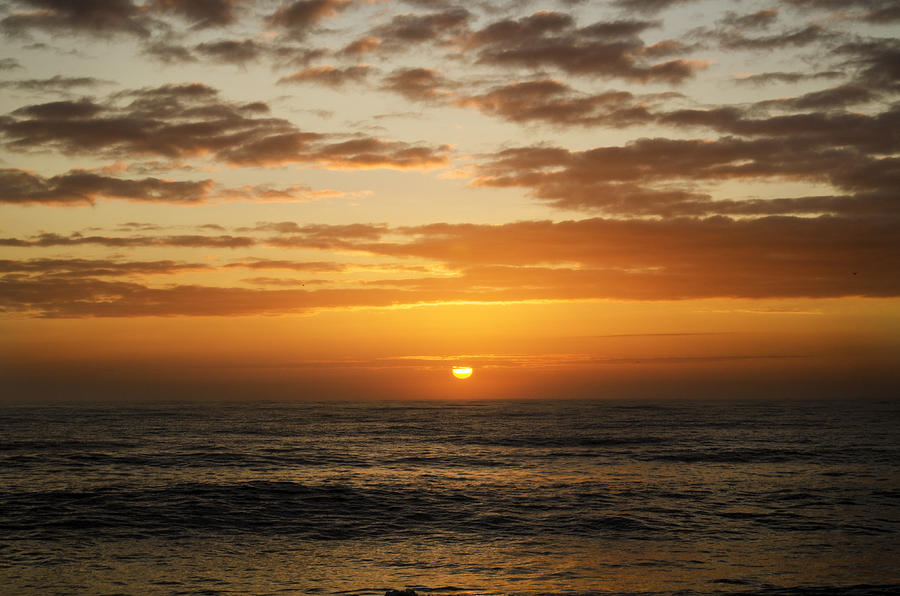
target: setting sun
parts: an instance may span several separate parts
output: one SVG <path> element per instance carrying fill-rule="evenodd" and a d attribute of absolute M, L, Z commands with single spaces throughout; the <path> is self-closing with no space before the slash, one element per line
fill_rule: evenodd
<path fill-rule="evenodd" d="M 469 367 L 456 366 L 452 368 L 452 372 L 453 376 L 459 379 L 465 379 L 470 377 L 473 372 L 473 368 Z"/>

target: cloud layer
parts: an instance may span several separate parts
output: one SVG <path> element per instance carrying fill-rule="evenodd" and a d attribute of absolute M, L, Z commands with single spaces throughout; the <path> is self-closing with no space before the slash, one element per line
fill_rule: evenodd
<path fill-rule="evenodd" d="M 601 3 L 561 2 L 539 11 L 530 3 L 380 2 L 357 0 L 181 0 L 113 1 L 13 0 L 0 17 L 8 57 L 0 60 L 0 85 L 6 93 L 0 118 L 0 208 L 15 215 L 0 233 L 0 308 L 14 316 L 55 317 L 250 315 L 432 303 L 618 299 L 671 300 L 710 298 L 897 298 L 900 209 L 900 43 L 887 29 L 900 18 L 892 1 L 783 0 L 757 7 L 734 4 L 704 11 L 691 0 L 613 0 Z M 81 218 L 68 223 L 58 214 L 69 208 Z M 366 210 L 354 210 L 351 201 L 365 198 Z M 140 77 L 122 70 L 133 63 Z"/>

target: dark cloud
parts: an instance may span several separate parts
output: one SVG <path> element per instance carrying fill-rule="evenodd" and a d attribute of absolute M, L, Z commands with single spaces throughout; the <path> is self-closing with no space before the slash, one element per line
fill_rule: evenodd
<path fill-rule="evenodd" d="M 880 97 L 880 94 L 865 86 L 857 84 L 847 84 L 839 86 L 805 94 L 798 97 L 762 102 L 756 105 L 765 106 L 772 106 L 797 110 L 827 110 L 872 102 Z"/>
<path fill-rule="evenodd" d="M 512 19 L 506 19 L 494 22 L 471 35 L 468 43 L 475 47 L 507 42 L 507 43 L 519 44 L 526 40 L 534 40 L 550 34 L 567 32 L 573 30 L 576 24 L 573 17 L 565 13 L 550 11 L 540 11 L 530 16 L 516 20 Z"/>
<path fill-rule="evenodd" d="M 2 19 L 0 26 L 9 35 L 23 35 L 34 29 L 45 31 L 55 35 L 83 33 L 104 37 L 117 34 L 124 34 L 147 38 L 151 32 L 151 24 L 145 11 L 130 0 L 81 0 L 77 1 L 65 0 L 16 0 L 16 4 L 31 10 L 31 12 L 17 12 Z"/>
<path fill-rule="evenodd" d="M 814 24 L 803 27 L 769 35 L 753 37 L 746 36 L 741 29 L 733 28 L 717 33 L 721 47 L 729 49 L 775 50 L 790 47 L 799 47 L 821 42 L 834 40 L 838 35 L 819 25 Z"/>
<path fill-rule="evenodd" d="M 136 283 L 110 282 L 93 279 L 71 280 L 27 280 L 3 278 L 0 282 L 0 307 L 6 310 L 29 311 L 41 317 L 118 317 L 141 316 L 233 316 L 300 312 L 318 308 L 366 306 L 389 306 L 398 302 L 414 303 L 420 300 L 435 302 L 440 299 L 436 292 L 409 292 L 405 301 L 403 291 L 383 289 L 336 290 L 332 289 L 310 291 L 298 289 L 266 290 L 231 287 L 212 287 L 189 285 L 161 288 L 154 288 Z M 464 299 L 467 293 L 459 292 L 459 298 Z"/>
<path fill-rule="evenodd" d="M 41 79 L 28 79 L 0 82 L 0 87 L 10 88 L 35 93 L 47 92 L 50 93 L 66 93 L 76 88 L 83 87 L 96 87 L 109 84 L 109 82 L 92 77 L 71 77 L 60 75 L 56 75 L 52 77 Z"/>
<path fill-rule="evenodd" d="M 147 275 L 167 275 L 190 271 L 211 269 L 211 265 L 195 263 L 181 263 L 169 260 L 155 261 L 120 261 L 104 259 L 28 259 L 26 260 L 0 260 L 0 273 L 25 273 L 31 275 L 52 276 L 56 277 L 73 276 L 109 277 L 114 276 Z"/>
<path fill-rule="evenodd" d="M 269 48 L 268 52 L 278 66 L 283 67 L 296 67 L 301 66 L 306 67 L 314 61 L 330 56 L 332 53 L 329 49 L 290 45 L 276 45 Z"/>
<path fill-rule="evenodd" d="M 219 62 L 241 65 L 258 60 L 263 55 L 265 48 L 259 43 L 250 39 L 242 40 L 223 40 L 212 42 L 205 42 L 195 46 L 195 51 L 206 58 Z"/>
<path fill-rule="evenodd" d="M 739 15 L 733 12 L 729 12 L 722 18 L 721 23 L 727 26 L 743 29 L 754 28 L 767 28 L 776 22 L 778 17 L 778 9 L 764 9 L 752 13 Z"/>
<path fill-rule="evenodd" d="M 675 49 L 674 45 L 660 46 L 655 50 L 649 49 L 635 33 L 655 25 L 649 22 L 635 21 L 602 22 L 578 29 L 571 16 L 563 13 L 543 11 L 521 19 L 495 22 L 469 36 L 467 45 L 477 52 L 478 62 L 498 66 L 516 66 L 534 69 L 554 67 L 570 74 L 615 77 L 640 82 L 664 82 L 675 84 L 682 82 L 707 65 L 703 62 L 679 59 L 658 63 L 645 61 L 643 55 L 646 51 L 648 59 L 663 48 L 668 52 Z"/>
<path fill-rule="evenodd" d="M 116 236 L 84 235 L 80 233 L 74 233 L 66 236 L 52 233 L 43 233 L 29 239 L 7 238 L 0 238 L 0 246 L 25 247 L 40 247 L 96 245 L 114 248 L 143 247 L 216 248 L 245 248 L 254 246 L 258 243 L 253 237 L 222 235 L 216 236 L 192 235 L 152 236 Z"/>
<path fill-rule="evenodd" d="M 587 37 L 608 38 L 630 38 L 650 29 L 656 28 L 661 26 L 661 22 L 657 21 L 637 20 L 618 20 L 607 22 L 597 22 L 580 30 L 581 34 Z"/>
<path fill-rule="evenodd" d="M 776 217 L 747 220 L 720 218 L 653 221 L 596 219 L 562 222 L 521 222 L 496 226 L 464 224 L 437 224 L 404 230 L 412 238 L 407 242 L 373 245 L 372 250 L 386 254 L 414 256 L 444 261 L 466 270 L 476 267 L 529 267 L 578 263 L 579 269 L 547 270 L 548 275 L 560 275 L 561 282 L 554 285 L 567 297 L 669 298 L 711 296 L 772 297 L 779 296 L 897 295 L 900 285 L 890 266 L 900 251 L 900 240 L 891 230 L 895 223 L 875 218 L 806 218 Z M 508 287 L 527 288 L 540 283 L 540 276 L 526 282 L 532 270 L 509 270 L 517 279 Z M 493 282 L 483 282 L 494 287 L 503 283 L 494 269 Z M 851 274 L 866 269 L 865 278 Z"/>
<path fill-rule="evenodd" d="M 154 0 L 152 5 L 157 11 L 174 13 L 190 21 L 195 28 L 206 28 L 231 25 L 236 22 L 239 11 L 243 5 L 248 3 L 247 0 Z"/>
<path fill-rule="evenodd" d="M 823 10 L 846 11 L 856 9 L 864 11 L 862 17 L 865 20 L 878 23 L 890 22 L 900 20 L 900 9 L 897 5 L 895 0 L 785 0 L 790 4 L 798 8 L 806 10 Z"/>
<path fill-rule="evenodd" d="M 890 23 L 900 21 L 900 6 L 893 4 L 882 7 L 884 8 L 877 8 L 870 11 L 865 15 L 864 20 L 873 23 L 879 24 Z"/>
<path fill-rule="evenodd" d="M 591 95 L 575 93 L 572 89 L 556 80 L 545 79 L 515 83 L 492 89 L 486 93 L 458 99 L 455 103 L 460 106 L 474 108 L 486 114 L 495 115 L 512 122 L 523 122 L 540 121 L 557 125 L 586 125 L 625 126 L 652 121 L 653 117 L 645 106 L 638 104 L 631 93 L 623 91 L 611 91 Z"/>
<path fill-rule="evenodd" d="M 709 110 L 678 110 L 658 115 L 660 122 L 675 126 L 706 126 L 726 133 L 757 137 L 771 137 L 773 141 L 780 141 L 798 151 L 811 160 L 819 155 L 828 154 L 837 149 L 847 150 L 859 159 L 867 154 L 895 153 L 900 145 L 900 139 L 884 132 L 900 124 L 900 107 L 895 107 L 880 113 L 871 115 L 838 111 L 834 112 L 823 111 L 758 118 L 748 117 L 745 111 L 738 108 L 717 108 Z M 724 139 L 723 142 L 736 142 L 736 139 Z"/>
<path fill-rule="evenodd" d="M 214 184 L 212 180 L 194 181 L 177 181 L 148 178 L 133 180 L 116 178 L 82 170 L 73 170 L 61 175 L 45 178 L 23 170 L 3 168 L 0 172 L 0 204 L 53 204 L 57 205 L 92 204 L 99 198 L 121 199 L 145 202 L 198 203 L 206 198 Z"/>
<path fill-rule="evenodd" d="M 357 65 L 343 68 L 327 65 L 314 67 L 310 67 L 279 79 L 278 84 L 293 83 L 305 83 L 320 84 L 335 87 L 341 87 L 350 82 L 363 82 L 373 70 L 369 65 Z"/>
<path fill-rule="evenodd" d="M 157 41 L 143 46 L 143 53 L 147 56 L 164 64 L 178 64 L 196 62 L 197 59 L 189 48 L 183 46 L 178 44 L 161 41 Z"/>
<path fill-rule="evenodd" d="M 284 3 L 273 13 L 268 17 L 268 23 L 272 26 L 284 29 L 291 37 L 304 37 L 314 25 L 324 19 L 337 16 L 350 2 L 350 0 L 298 0 L 293 2 Z"/>
<path fill-rule="evenodd" d="M 395 49 L 403 49 L 415 44 L 427 42 L 434 42 L 467 32 L 468 23 L 472 17 L 471 13 L 463 8 L 453 7 L 438 13 L 422 14 L 407 14 L 395 15 L 389 23 L 372 29 L 370 36 L 380 39 L 384 47 Z"/>
<path fill-rule="evenodd" d="M 83 99 L 78 101 L 57 101 L 23 107 L 13 112 L 14 114 L 37 119 L 52 119 L 65 120 L 85 118 L 89 118 L 94 116 L 103 110 L 102 106 L 98 105 L 88 99 Z"/>
<path fill-rule="evenodd" d="M 582 209 L 591 208 L 622 215 L 652 215 L 673 216 L 720 213 L 766 214 L 771 212 L 764 200 L 749 203 L 713 201 L 693 185 L 735 179 L 785 179 L 824 182 L 842 190 L 857 193 L 894 194 L 900 180 L 896 159 L 879 156 L 896 152 L 900 140 L 883 133 L 900 128 L 900 112 L 895 111 L 871 117 L 858 114 L 817 114 L 776 117 L 758 120 L 744 119 L 738 109 L 684 110 L 667 113 L 661 121 L 674 126 L 701 125 L 758 137 L 753 139 L 727 137 L 714 140 L 641 139 L 620 147 L 605 147 L 575 152 L 553 147 L 525 147 L 506 150 L 493 155 L 493 161 L 482 164 L 475 185 L 529 188 L 536 197 L 559 207 Z M 777 211 L 855 212 L 852 200 L 780 202 Z M 865 195 L 866 205 L 885 207 L 885 215 L 896 214 L 896 208 L 873 195 Z"/>
<path fill-rule="evenodd" d="M 0 61 L 0 71 L 6 71 L 19 69 L 23 68 L 19 62 L 14 58 L 2 58 Z"/>
<path fill-rule="evenodd" d="M 299 130 L 287 120 L 260 116 L 268 107 L 260 102 L 241 104 L 220 100 L 216 89 L 197 83 L 121 92 L 102 103 L 86 100 L 25 106 L 0 119 L 0 132 L 12 150 L 52 150 L 67 154 L 92 154 L 121 159 L 132 159 L 137 156 L 155 155 L 170 158 L 208 157 L 235 165 L 276 165 L 286 163 L 315 163 L 326 167 L 349 168 L 391 167 L 399 169 L 433 167 L 447 162 L 449 146 L 431 147 L 366 137 L 337 141 L 334 136 Z"/>
<path fill-rule="evenodd" d="M 162 229 L 162 227 L 156 224 L 145 222 L 127 222 L 117 225 L 116 229 L 120 231 L 154 231 Z"/>
<path fill-rule="evenodd" d="M 139 263 L 94 261 L 53 261 L 0 262 L 0 269 L 9 273 L 0 279 L 0 305 L 7 310 L 28 311 L 43 316 L 242 315 L 354 306 L 382 306 L 463 300 L 496 301 L 514 300 L 617 299 L 661 300 L 724 297 L 753 298 L 825 298 L 847 296 L 900 297 L 900 284 L 894 265 L 900 257 L 900 238 L 896 233 L 896 221 L 875 217 L 769 217 L 737 220 L 717 217 L 702 219 L 640 220 L 589 219 L 576 221 L 528 221 L 496 225 L 442 223 L 394 229 L 377 226 L 277 226 L 293 233 L 294 245 L 301 247 L 345 248 L 394 257 L 415 257 L 447 264 L 452 274 L 371 281 L 342 289 L 298 290 L 255 290 L 231 287 L 182 286 L 155 288 L 143 284 L 105 281 L 97 277 L 150 273 L 177 273 L 193 265 L 164 262 Z M 282 261 L 247 261 L 226 266 L 299 271 L 332 271 L 331 264 Z"/>
<path fill-rule="evenodd" d="M 856 77 L 859 82 L 873 88 L 895 93 L 900 92 L 900 39 L 869 39 L 849 43 L 841 45 L 835 50 L 838 55 L 846 55 L 850 57 L 843 65 L 858 70 Z"/>
<path fill-rule="evenodd" d="M 637 11 L 645 13 L 656 13 L 676 5 L 687 4 L 696 0 L 614 0 L 613 4 L 621 8 L 631 11 Z"/>
<path fill-rule="evenodd" d="M 736 78 L 735 81 L 739 83 L 749 83 L 759 85 L 774 83 L 789 83 L 791 84 L 807 80 L 840 78 L 845 74 L 838 71 L 826 71 L 819 73 L 775 72 L 760 73 Z"/>
<path fill-rule="evenodd" d="M 433 101 L 447 99 L 450 95 L 449 88 L 454 87 L 454 83 L 446 79 L 436 69 L 417 68 L 397 69 L 382 80 L 382 89 L 397 93 L 411 101 Z"/>

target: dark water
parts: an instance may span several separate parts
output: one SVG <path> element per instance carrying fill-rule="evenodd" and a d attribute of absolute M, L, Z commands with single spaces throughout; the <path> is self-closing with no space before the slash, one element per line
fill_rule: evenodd
<path fill-rule="evenodd" d="M 815 403 L 631 402 L 527 402 L 479 403 L 291 403 L 22 406 L 0 407 L 0 589 L 3 593 L 372 594 L 403 587 L 443 594 L 633 593 L 900 594 L 900 402 Z"/>

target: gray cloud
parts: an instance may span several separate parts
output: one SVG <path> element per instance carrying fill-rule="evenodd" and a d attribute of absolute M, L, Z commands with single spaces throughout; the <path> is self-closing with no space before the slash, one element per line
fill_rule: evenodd
<path fill-rule="evenodd" d="M 55 35 L 64 35 L 82 33 L 106 37 L 119 34 L 148 38 L 151 33 L 151 23 L 144 11 L 130 0 L 81 0 L 74 2 L 67 0 L 15 0 L 16 4 L 31 9 L 31 12 L 17 12 L 0 20 L 0 26 L 8 35 L 24 35 L 33 29 L 42 30 Z"/>
<path fill-rule="evenodd" d="M 265 48 L 259 42 L 249 39 L 241 40 L 223 40 L 212 42 L 205 42 L 195 46 L 195 51 L 206 58 L 219 62 L 241 65 L 258 60 L 264 53 Z"/>
<path fill-rule="evenodd" d="M 328 167 L 347 168 L 378 167 L 411 168 L 433 167 L 447 163 L 449 146 L 432 147 L 367 137 L 339 140 L 330 135 L 299 130 L 287 120 L 264 116 L 269 108 L 262 102 L 242 104 L 220 100 L 216 89 L 197 83 L 121 92 L 101 103 L 87 99 L 25 106 L 0 119 L 0 131 L 11 150 L 52 150 L 67 154 L 92 154 L 121 159 L 152 155 L 170 158 L 208 157 L 235 165 L 275 165 L 285 163 L 315 163 Z"/>
<path fill-rule="evenodd" d="M 509 19 L 493 23 L 469 36 L 467 45 L 476 51 L 480 63 L 495 66 L 537 68 L 555 67 L 568 74 L 613 77 L 639 82 L 662 82 L 677 84 L 692 76 L 696 71 L 705 67 L 705 63 L 680 59 L 657 63 L 644 60 L 642 56 L 646 51 L 649 59 L 654 54 L 635 33 L 656 25 L 655 23 L 634 21 L 601 22 L 580 29 L 575 27 L 574 19 L 568 14 L 544 11 L 516 20 Z"/>
<path fill-rule="evenodd" d="M 298 84 L 306 83 L 326 85 L 332 87 L 341 87 L 351 82 L 363 82 L 374 69 L 367 65 L 356 65 L 342 68 L 330 65 L 324 65 L 315 67 L 310 67 L 278 79 L 279 84 L 293 83 Z"/>
<path fill-rule="evenodd" d="M 61 175 L 45 178 L 23 170 L 13 169 L 0 169 L 0 203 L 13 204 L 50 204 L 59 205 L 82 204 L 94 204 L 98 198 L 111 198 L 145 202 L 198 203 L 207 197 L 213 185 L 213 180 L 193 181 L 177 181 L 148 178 L 133 180 L 116 178 L 82 170 L 73 170 Z"/>

